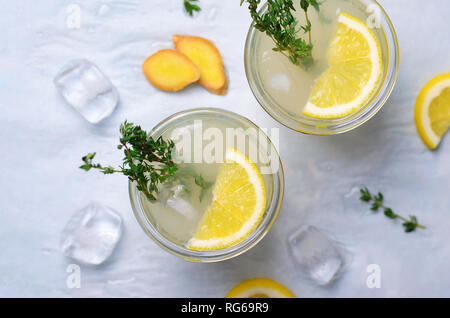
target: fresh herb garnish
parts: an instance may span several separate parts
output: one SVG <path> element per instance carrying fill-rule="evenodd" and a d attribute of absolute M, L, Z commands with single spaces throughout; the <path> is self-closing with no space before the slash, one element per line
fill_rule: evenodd
<path fill-rule="evenodd" d="M 184 5 L 185 11 L 189 14 L 187 15 L 193 16 L 194 14 L 194 12 L 198 12 L 202 10 L 201 9 L 198 5 L 191 3 L 194 2 L 198 2 L 198 0 L 184 0 Z"/>
<path fill-rule="evenodd" d="M 138 190 L 145 194 L 148 200 L 154 201 L 158 192 L 158 184 L 165 182 L 171 176 L 173 176 L 178 169 L 172 159 L 172 152 L 175 146 L 173 141 L 165 141 L 161 136 L 156 140 L 149 136 L 147 132 L 141 129 L 141 127 L 125 121 L 120 127 L 120 144 L 116 147 L 123 150 L 125 156 L 123 159 L 123 165 L 116 169 L 111 166 L 103 166 L 100 164 L 92 162 L 97 153 L 90 153 L 82 158 L 84 163 L 80 168 L 88 171 L 93 168 L 101 171 L 105 174 L 121 173 L 127 176 L 131 182 L 136 182 Z"/>
<path fill-rule="evenodd" d="M 241 0 L 241 5 L 247 1 L 250 14 L 254 22 L 253 26 L 258 30 L 264 33 L 272 39 L 276 46 L 273 50 L 281 53 L 288 57 L 293 64 L 299 65 L 307 69 L 312 65 L 313 61 L 312 50 L 313 50 L 312 37 L 312 26 L 308 14 L 308 10 L 311 5 L 315 10 L 319 11 L 320 3 L 316 0 L 300 0 L 300 8 L 305 12 L 305 24 L 299 26 L 299 21 L 292 15 L 295 10 L 293 0 L 267 0 L 267 11 L 261 15 L 258 12 L 258 6 L 262 0 Z M 308 41 L 297 35 L 301 32 L 308 35 Z"/>
<path fill-rule="evenodd" d="M 361 195 L 360 200 L 364 202 L 372 202 L 371 210 L 375 212 L 382 208 L 385 216 L 391 219 L 400 219 L 405 222 L 402 224 L 404 228 L 407 233 L 415 231 L 417 228 L 426 229 L 425 226 L 419 224 L 417 218 L 414 216 L 412 216 L 408 219 L 397 214 L 393 212 L 391 208 L 385 206 L 383 202 L 384 197 L 382 193 L 378 193 L 378 195 L 372 195 L 366 187 L 360 190 Z"/>
<path fill-rule="evenodd" d="M 171 181 L 176 182 L 183 184 L 189 184 L 193 180 L 196 186 L 200 187 L 199 201 L 202 202 L 203 198 L 206 193 L 206 191 L 210 189 L 214 184 L 214 182 L 208 181 L 205 180 L 202 175 L 197 173 L 193 167 L 181 167 L 177 172 L 173 178 L 171 178 Z"/>

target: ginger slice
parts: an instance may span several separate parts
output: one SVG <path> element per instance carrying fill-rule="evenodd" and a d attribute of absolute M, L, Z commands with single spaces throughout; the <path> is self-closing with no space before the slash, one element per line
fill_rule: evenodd
<path fill-rule="evenodd" d="M 178 91 L 190 84 L 198 81 L 200 77 L 200 70 L 191 60 L 181 53 L 175 50 L 167 49 L 159 51 L 151 56 L 143 63 L 142 68 L 145 75 L 151 84 L 162 90 L 173 92 Z"/>
<path fill-rule="evenodd" d="M 227 88 L 227 79 L 225 74 L 221 55 L 215 45 L 208 40 L 200 37 L 190 36 L 174 35 L 173 40 L 176 50 L 177 50 L 185 55 L 200 68 L 200 78 L 199 83 L 209 90 L 211 92 L 220 95 L 225 95 Z"/>

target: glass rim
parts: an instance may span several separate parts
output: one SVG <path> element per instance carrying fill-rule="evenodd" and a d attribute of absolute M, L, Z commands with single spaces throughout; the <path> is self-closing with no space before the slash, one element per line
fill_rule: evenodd
<path fill-rule="evenodd" d="M 380 9 L 381 17 L 380 21 L 386 47 L 386 68 L 382 77 L 376 93 L 372 96 L 368 102 L 357 111 L 342 118 L 328 119 L 305 118 L 304 121 L 300 121 L 278 111 L 271 101 L 264 95 L 264 89 L 259 81 L 254 61 L 255 61 L 254 55 L 255 49 L 253 44 L 256 34 L 261 33 L 253 27 L 254 21 L 250 25 L 245 44 L 244 55 L 244 62 L 246 75 L 248 83 L 254 96 L 260 105 L 271 117 L 284 126 L 295 131 L 312 135 L 332 135 L 344 133 L 352 130 L 360 126 L 375 116 L 387 101 L 393 90 L 398 77 L 399 67 L 399 48 L 397 35 L 392 22 L 383 7 L 379 4 L 377 0 L 365 0 L 374 4 Z M 264 12 L 267 8 L 268 3 L 265 3 L 258 12 Z"/>
<path fill-rule="evenodd" d="M 153 224 L 146 216 L 140 197 L 139 193 L 134 182 L 129 181 L 129 196 L 133 212 L 139 224 L 146 234 L 162 248 L 170 253 L 190 261 L 203 262 L 217 262 L 235 257 L 247 251 L 259 243 L 268 232 L 277 218 L 282 204 L 284 193 L 284 174 L 282 164 L 278 152 L 268 136 L 255 124 L 250 120 L 238 114 L 225 110 L 217 108 L 197 108 L 178 112 L 168 117 L 159 123 L 150 131 L 150 135 L 154 137 L 159 137 L 162 130 L 169 125 L 186 116 L 198 114 L 225 115 L 241 122 L 262 132 L 268 142 L 267 145 L 274 152 L 274 156 L 278 162 L 279 167 L 276 173 L 273 174 L 273 179 L 274 187 L 270 206 L 266 210 L 263 218 L 249 236 L 244 239 L 240 242 L 227 248 L 209 251 L 194 251 L 173 242 L 160 233 Z"/>

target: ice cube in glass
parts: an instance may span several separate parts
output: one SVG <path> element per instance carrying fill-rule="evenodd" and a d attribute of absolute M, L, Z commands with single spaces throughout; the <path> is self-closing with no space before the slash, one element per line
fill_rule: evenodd
<path fill-rule="evenodd" d="M 64 255 L 84 264 L 98 265 L 107 260 L 114 250 L 121 236 L 122 228 L 122 220 L 119 214 L 112 209 L 95 202 L 93 202 L 88 205 L 74 214 L 63 231 L 61 241 L 61 249 Z"/>

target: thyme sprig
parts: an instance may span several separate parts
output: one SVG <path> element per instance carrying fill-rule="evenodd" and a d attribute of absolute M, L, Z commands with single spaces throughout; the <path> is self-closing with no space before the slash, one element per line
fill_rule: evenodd
<path fill-rule="evenodd" d="M 189 15 L 192 17 L 194 14 L 194 12 L 198 12 L 202 10 L 201 9 L 198 5 L 193 3 L 194 2 L 198 2 L 198 0 L 184 0 L 184 8 L 188 15 Z"/>
<path fill-rule="evenodd" d="M 172 158 L 172 155 L 175 151 L 175 143 L 171 140 L 165 140 L 161 137 L 154 139 L 145 131 L 141 127 L 125 121 L 120 127 L 120 144 L 116 147 L 124 152 L 123 165 L 116 168 L 109 166 L 104 166 L 98 163 L 93 163 L 96 153 L 90 153 L 82 158 L 83 164 L 79 168 L 88 171 L 95 168 L 105 174 L 121 173 L 128 177 L 130 181 L 136 182 L 138 190 L 142 192 L 150 201 L 155 201 L 159 192 L 158 185 L 167 182 L 170 177 L 171 182 L 179 181 L 180 178 L 187 177 L 193 178 L 196 185 L 200 187 L 199 201 L 201 202 L 207 190 L 212 187 L 213 182 L 204 180 L 201 174 L 197 174 L 194 170 L 187 172 L 185 168 L 183 172 L 178 173 L 179 169 Z"/>
<path fill-rule="evenodd" d="M 116 147 L 123 150 L 124 156 L 122 165 L 117 169 L 111 166 L 104 166 L 98 163 L 93 163 L 96 153 L 90 153 L 82 158 L 84 164 L 79 167 L 82 169 L 88 171 L 92 169 L 97 169 L 106 174 L 121 173 L 128 177 L 130 181 L 136 182 L 138 190 L 142 192 L 150 201 L 154 201 L 158 192 L 158 184 L 165 182 L 171 176 L 173 176 L 178 169 L 172 159 L 172 153 L 175 147 L 173 140 L 166 141 L 161 136 L 155 140 L 144 131 L 141 127 L 125 121 L 120 127 L 120 144 Z"/>
<path fill-rule="evenodd" d="M 402 224 L 404 228 L 406 233 L 414 232 L 417 228 L 426 229 L 426 227 L 418 223 L 417 217 L 411 215 L 408 219 L 395 213 L 391 208 L 385 206 L 383 202 L 384 198 L 383 194 L 379 193 L 373 196 L 367 188 L 364 188 L 360 190 L 361 195 L 360 200 L 364 202 L 372 202 L 371 209 L 372 211 L 377 212 L 380 208 L 383 209 L 385 216 L 391 219 L 401 219 L 404 223 Z"/>
<path fill-rule="evenodd" d="M 313 48 L 312 39 L 312 25 L 308 15 L 308 10 L 311 6 L 318 11 L 320 10 L 320 3 L 316 0 L 300 0 L 300 8 L 305 12 L 305 24 L 299 26 L 299 22 L 294 16 L 295 9 L 293 0 L 267 0 L 267 11 L 260 15 L 257 8 L 262 0 L 241 0 L 241 5 L 247 1 L 250 14 L 254 22 L 253 27 L 264 33 L 272 39 L 275 44 L 274 51 L 284 54 L 293 64 L 301 66 L 307 69 L 313 64 L 313 59 L 312 52 Z M 297 35 L 301 32 L 308 35 L 308 41 Z"/>

